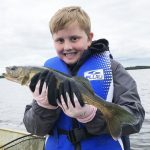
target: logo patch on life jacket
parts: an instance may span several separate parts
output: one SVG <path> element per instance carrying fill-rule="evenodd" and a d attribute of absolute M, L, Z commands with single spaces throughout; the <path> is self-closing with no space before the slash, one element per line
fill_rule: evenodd
<path fill-rule="evenodd" d="M 92 70 L 84 72 L 84 77 L 88 79 L 89 80 L 104 80 L 104 74 L 103 69 L 98 69 L 96 70 Z"/>

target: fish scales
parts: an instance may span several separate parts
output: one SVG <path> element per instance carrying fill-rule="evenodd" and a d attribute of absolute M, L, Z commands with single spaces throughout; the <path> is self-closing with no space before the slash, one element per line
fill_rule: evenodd
<path fill-rule="evenodd" d="M 54 70 L 50 68 L 41 67 L 35 66 L 9 66 L 11 67 L 6 67 L 6 71 L 0 78 L 5 78 L 11 81 L 16 82 L 22 85 L 27 85 L 29 84 L 32 77 L 39 72 L 41 72 L 45 70 L 46 69 L 54 73 L 57 81 L 57 87 L 59 87 L 59 84 L 65 80 L 72 80 L 77 86 L 80 91 L 84 102 L 95 106 L 100 110 L 103 116 L 102 116 L 105 120 L 107 124 L 107 128 L 110 134 L 114 140 L 116 140 L 121 136 L 122 130 L 123 125 L 128 124 L 133 124 L 136 122 L 136 118 L 130 113 L 120 106 L 113 103 L 109 102 L 106 101 L 94 94 L 93 90 L 92 89 L 88 80 L 82 77 L 72 77 L 61 72 Z"/>

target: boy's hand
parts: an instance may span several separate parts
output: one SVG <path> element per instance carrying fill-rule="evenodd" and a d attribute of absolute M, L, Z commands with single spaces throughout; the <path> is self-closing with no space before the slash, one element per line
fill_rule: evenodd
<path fill-rule="evenodd" d="M 38 95 L 41 95 L 43 91 L 45 91 L 47 95 L 45 96 L 49 97 L 47 99 L 50 105 L 57 106 L 56 100 L 57 98 L 58 92 L 56 86 L 56 79 L 54 74 L 48 70 L 43 71 L 45 72 L 40 72 L 33 76 L 32 78 L 29 86 L 32 92 L 35 93 L 36 90 L 36 96 L 38 92 Z"/>
<path fill-rule="evenodd" d="M 41 81 L 39 80 L 35 88 L 35 91 L 33 93 L 33 98 L 37 103 L 38 105 L 44 108 L 51 109 L 55 109 L 59 106 L 54 106 L 49 104 L 47 94 L 48 96 L 48 87 L 46 86 L 46 82 L 44 82 L 41 93 L 40 94 L 39 88 L 40 90 Z"/>
<path fill-rule="evenodd" d="M 95 106 L 86 104 L 82 107 L 79 102 L 78 99 L 74 93 L 73 94 L 74 107 L 71 101 L 71 98 L 70 98 L 68 93 L 64 94 L 66 95 L 66 101 L 65 101 L 63 96 L 61 94 L 60 101 L 57 101 L 58 105 L 59 106 L 60 106 L 65 114 L 72 118 L 76 118 L 79 122 L 84 123 L 86 123 L 92 120 L 95 116 L 97 109 Z"/>
<path fill-rule="evenodd" d="M 60 82 L 59 89 L 59 101 L 62 94 L 64 101 L 66 104 L 67 106 L 67 99 L 66 94 L 67 92 L 70 98 L 70 100 L 73 106 L 75 107 L 75 105 L 73 93 L 75 94 L 78 99 L 80 105 L 83 106 L 84 104 L 84 100 L 83 102 L 82 96 L 75 82 L 70 80 L 67 80 L 63 81 L 61 84 Z"/>

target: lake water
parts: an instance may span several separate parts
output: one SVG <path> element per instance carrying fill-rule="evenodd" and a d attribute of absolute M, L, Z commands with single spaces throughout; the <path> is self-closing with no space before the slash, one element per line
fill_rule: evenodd
<path fill-rule="evenodd" d="M 21 86 L 16 83 L 11 82 L 1 78 L 0 83 L 0 127 L 9 128 L 14 129 L 25 130 L 25 128 L 22 121 L 24 111 L 26 104 L 27 104 L 31 103 L 32 99 L 31 93 L 30 92 L 28 88 L 24 86 Z M 131 144 L 132 150 L 149 150 L 150 148 L 150 101 L 149 103 L 150 97 L 150 82 L 149 84 L 150 78 L 150 69 L 147 69 L 143 70 L 132 70 L 128 72 L 133 76 L 136 81 L 138 86 L 138 90 L 141 98 L 142 104 L 145 109 L 146 113 L 145 120 L 142 128 L 140 132 L 131 136 Z"/>

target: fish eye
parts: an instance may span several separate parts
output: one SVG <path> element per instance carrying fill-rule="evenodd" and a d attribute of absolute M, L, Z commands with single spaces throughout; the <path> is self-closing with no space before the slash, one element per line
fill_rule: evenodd
<path fill-rule="evenodd" d="M 11 67 L 11 70 L 16 70 L 17 68 L 18 67 L 15 66 Z"/>

